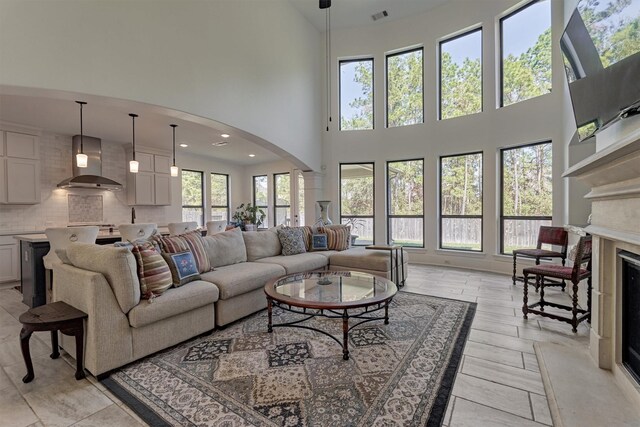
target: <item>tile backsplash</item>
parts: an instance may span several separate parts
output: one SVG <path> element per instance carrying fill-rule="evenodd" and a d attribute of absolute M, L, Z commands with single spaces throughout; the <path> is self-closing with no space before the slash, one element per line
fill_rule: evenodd
<path fill-rule="evenodd" d="M 86 195 L 68 194 L 68 201 L 69 223 L 99 223 L 103 222 L 103 199 L 102 195 Z"/>
<path fill-rule="evenodd" d="M 44 133 L 40 138 L 41 186 L 41 203 L 34 205 L 0 205 L 0 232 L 42 230 L 48 227 L 65 226 L 72 221 L 69 196 L 83 197 L 98 196 L 102 198 L 102 220 L 97 222 L 116 224 L 130 223 L 131 208 L 126 201 L 126 190 L 116 192 L 88 189 L 58 189 L 57 184 L 72 175 L 72 148 L 71 137 Z M 103 175 L 126 186 L 127 167 L 125 151 L 121 143 L 116 143 L 102 140 Z M 170 207 L 142 207 L 136 207 L 137 221 L 142 222 L 154 222 L 158 224 L 167 224 L 170 213 Z"/>

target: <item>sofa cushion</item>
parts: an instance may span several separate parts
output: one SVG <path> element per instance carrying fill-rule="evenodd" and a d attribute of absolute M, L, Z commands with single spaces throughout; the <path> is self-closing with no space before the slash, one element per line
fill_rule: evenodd
<path fill-rule="evenodd" d="M 349 245 L 350 235 L 350 226 L 335 226 L 330 228 L 328 227 L 319 227 L 318 232 L 323 233 L 327 235 L 327 243 L 328 249 L 332 250 L 336 250 L 340 251 L 348 249 Z"/>
<path fill-rule="evenodd" d="M 343 251 L 336 252 L 330 256 L 330 265 L 337 266 L 348 267 L 352 268 L 385 272 L 391 270 L 390 259 L 390 255 L 388 251 L 378 250 L 367 250 L 361 247 L 359 248 L 353 248 Z"/>
<path fill-rule="evenodd" d="M 316 253 L 304 253 L 288 256 L 279 256 L 263 258 L 255 262 L 262 263 L 266 263 L 277 264 L 281 266 L 286 270 L 286 274 L 291 274 L 313 270 L 326 267 L 328 264 L 328 258 Z"/>
<path fill-rule="evenodd" d="M 247 261 L 252 262 L 262 258 L 280 255 L 282 251 L 282 247 L 275 228 L 266 231 L 254 232 L 243 232 L 243 236 L 247 253 Z"/>
<path fill-rule="evenodd" d="M 203 237 L 208 256 L 211 266 L 215 268 L 239 263 L 243 263 L 247 261 L 247 256 L 244 239 L 240 228 L 236 227 L 229 230 L 209 236 Z"/>
<path fill-rule="evenodd" d="M 220 289 L 220 299 L 225 300 L 254 290 L 264 286 L 268 280 L 285 275 L 286 271 L 281 265 L 252 262 L 246 262 L 217 268 L 214 271 L 202 274 L 202 279 L 213 283 Z"/>
<path fill-rule="evenodd" d="M 203 273 L 211 270 L 211 266 L 207 252 L 205 248 L 205 241 L 204 241 L 200 231 L 196 230 L 176 236 L 172 236 L 160 237 L 158 240 L 162 247 L 162 251 L 168 253 L 176 253 L 188 250 L 192 252 L 200 273 Z"/>
<path fill-rule="evenodd" d="M 219 296 L 219 291 L 215 285 L 205 281 L 195 281 L 179 288 L 172 288 L 168 290 L 159 298 L 155 298 L 152 303 L 148 301 L 143 301 L 131 310 L 128 314 L 129 322 L 131 326 L 137 328 L 154 323 L 160 320 L 184 313 L 217 301 Z"/>
<path fill-rule="evenodd" d="M 200 280 L 199 272 L 193 254 L 189 251 L 184 251 L 173 254 L 171 253 L 162 253 L 162 256 L 168 265 L 172 278 L 172 282 L 175 287 L 179 287 L 185 284 L 196 280 Z"/>
<path fill-rule="evenodd" d="M 288 256 L 305 253 L 307 251 L 306 246 L 304 241 L 303 232 L 301 228 L 284 228 L 277 231 L 277 234 L 281 244 L 282 248 L 282 255 Z"/>
<path fill-rule="evenodd" d="M 132 252 L 136 259 L 142 299 L 149 299 L 162 294 L 173 285 L 172 274 L 167 262 L 151 243 L 146 242 L 141 244 L 133 244 Z"/>
<path fill-rule="evenodd" d="M 112 246 L 80 243 L 71 243 L 67 249 L 67 256 L 73 265 L 78 268 L 103 274 L 113 291 L 119 305 L 125 314 L 140 302 L 140 287 L 137 274 L 137 267 L 134 255 L 126 248 L 116 248 Z"/>

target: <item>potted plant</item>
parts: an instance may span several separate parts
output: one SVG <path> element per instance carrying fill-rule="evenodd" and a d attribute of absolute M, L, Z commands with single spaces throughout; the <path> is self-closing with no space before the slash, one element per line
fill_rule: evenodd
<path fill-rule="evenodd" d="M 265 217 L 264 211 L 258 206 L 254 206 L 250 203 L 245 204 L 243 203 L 237 207 L 232 217 L 234 221 L 238 223 L 243 224 L 246 231 L 254 231 L 262 224 Z"/>

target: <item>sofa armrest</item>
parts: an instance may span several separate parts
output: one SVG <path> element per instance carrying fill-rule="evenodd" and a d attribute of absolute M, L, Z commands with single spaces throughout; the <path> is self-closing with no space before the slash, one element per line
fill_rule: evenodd
<path fill-rule="evenodd" d="M 102 274 L 77 268 L 70 265 L 63 264 L 54 266 L 53 275 L 53 301 L 63 301 L 88 314 L 85 324 L 85 366 L 95 376 L 125 364 L 133 358 L 132 336 L 127 316 L 123 313 L 109 284 Z M 71 355 L 75 355 L 75 342 L 70 339 L 63 339 L 63 346 Z"/>

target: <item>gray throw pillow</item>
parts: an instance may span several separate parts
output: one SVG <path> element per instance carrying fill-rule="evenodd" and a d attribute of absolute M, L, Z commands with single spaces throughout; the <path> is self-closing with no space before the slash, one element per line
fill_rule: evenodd
<path fill-rule="evenodd" d="M 303 232 L 300 228 L 285 228 L 281 229 L 278 229 L 277 232 L 282 248 L 282 255 L 288 256 L 307 252 L 306 251 L 306 246 L 304 241 Z"/>

